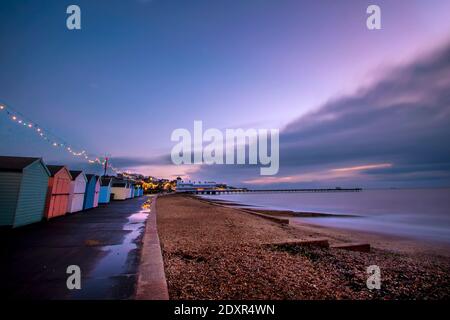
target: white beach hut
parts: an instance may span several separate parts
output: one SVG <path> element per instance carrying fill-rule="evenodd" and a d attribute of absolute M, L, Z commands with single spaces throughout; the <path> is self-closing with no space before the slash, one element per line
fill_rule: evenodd
<path fill-rule="evenodd" d="M 84 200 L 87 181 L 86 175 L 81 171 L 70 171 L 71 175 L 72 175 L 72 179 L 70 187 L 70 193 L 67 212 L 71 213 L 81 211 L 83 210 L 83 204 Z"/>
<path fill-rule="evenodd" d="M 124 200 L 128 198 L 129 198 L 130 192 L 129 188 L 128 187 L 128 182 L 123 180 L 118 179 L 114 179 L 112 183 L 111 192 L 112 195 L 113 193 L 113 200 Z"/>

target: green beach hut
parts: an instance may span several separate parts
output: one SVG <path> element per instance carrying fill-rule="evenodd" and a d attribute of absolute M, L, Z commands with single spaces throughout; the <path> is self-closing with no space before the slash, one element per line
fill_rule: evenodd
<path fill-rule="evenodd" d="M 49 178 L 50 174 L 47 168 L 41 158 L 19 157 L 0 156 L 0 226 L 17 227 L 41 221 L 44 211 Z"/>

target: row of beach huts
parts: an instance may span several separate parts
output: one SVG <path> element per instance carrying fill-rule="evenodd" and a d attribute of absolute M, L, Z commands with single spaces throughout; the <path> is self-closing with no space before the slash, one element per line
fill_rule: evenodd
<path fill-rule="evenodd" d="M 97 207 L 100 204 L 107 204 L 112 200 L 123 200 L 143 196 L 143 190 L 141 186 L 133 181 L 109 176 L 102 177 L 92 174 L 86 174 L 82 171 L 73 171 L 62 165 L 46 165 L 41 158 L 20 157 L 0 156 L 0 227 L 18 227 L 41 221 L 43 219 L 48 219 Z"/>

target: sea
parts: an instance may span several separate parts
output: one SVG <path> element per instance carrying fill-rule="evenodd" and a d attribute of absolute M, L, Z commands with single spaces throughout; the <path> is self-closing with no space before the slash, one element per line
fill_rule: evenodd
<path fill-rule="evenodd" d="M 361 231 L 367 231 L 399 236 L 450 243 L 450 188 L 441 188 L 437 189 L 377 189 L 363 190 L 359 192 L 301 192 L 289 193 L 273 192 L 212 195 L 204 195 L 205 198 L 230 201 L 236 203 L 261 209 L 284 210 L 333 214 L 331 217 L 297 217 L 292 219 L 314 224 Z"/>

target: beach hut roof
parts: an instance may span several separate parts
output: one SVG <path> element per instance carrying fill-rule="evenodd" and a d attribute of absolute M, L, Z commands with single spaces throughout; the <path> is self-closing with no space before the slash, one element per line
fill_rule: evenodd
<path fill-rule="evenodd" d="M 124 182 L 115 182 L 111 185 L 114 187 L 126 187 L 127 184 Z"/>
<path fill-rule="evenodd" d="M 75 170 L 70 170 L 70 172 L 72 176 L 73 179 L 76 179 L 82 172 L 83 171 Z"/>
<path fill-rule="evenodd" d="M 47 167 L 51 174 L 53 176 L 65 167 L 61 165 L 47 165 Z"/>
<path fill-rule="evenodd" d="M 86 174 L 86 176 L 88 180 L 88 181 L 92 179 L 93 178 L 95 178 L 97 181 L 99 178 L 99 176 L 98 175 L 90 174 Z"/>
<path fill-rule="evenodd" d="M 70 172 L 65 166 L 59 165 L 47 165 L 47 167 L 52 177 L 56 175 L 56 174 L 62 170 L 68 171 L 67 172 L 72 179 L 72 177 Z"/>
<path fill-rule="evenodd" d="M 70 170 L 70 173 L 72 177 L 72 180 L 75 180 L 79 175 L 83 173 L 83 171 L 74 170 Z"/>
<path fill-rule="evenodd" d="M 110 184 L 112 180 L 112 178 L 104 177 L 102 177 L 101 182 L 101 186 L 106 186 L 110 185 Z"/>
<path fill-rule="evenodd" d="M 24 157 L 4 156 L 0 156 L 0 171 L 22 172 L 23 170 L 24 169 L 39 160 L 47 172 L 48 176 L 50 173 L 47 168 L 43 162 L 41 158 L 31 157 Z"/>
<path fill-rule="evenodd" d="M 127 182 L 125 180 L 114 178 L 113 181 L 112 186 L 115 187 L 125 187 L 127 186 Z"/>

